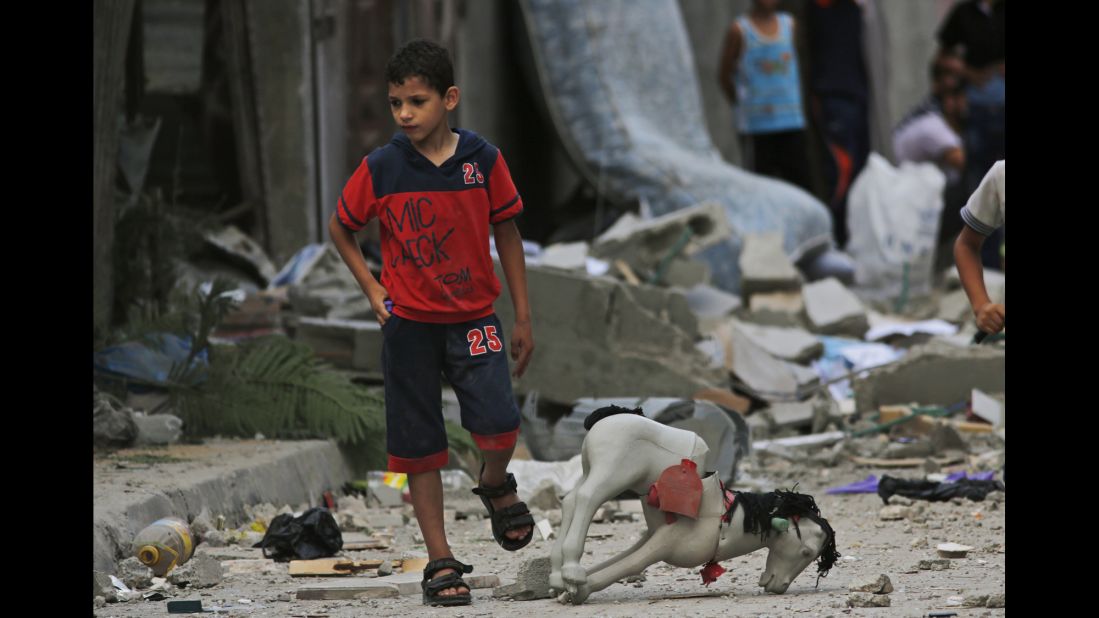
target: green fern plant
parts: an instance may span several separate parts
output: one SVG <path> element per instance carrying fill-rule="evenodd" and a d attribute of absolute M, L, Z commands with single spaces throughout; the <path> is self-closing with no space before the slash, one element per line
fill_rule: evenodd
<path fill-rule="evenodd" d="M 267 436 L 283 438 L 330 437 L 346 443 L 384 449 L 384 403 L 381 398 L 321 363 L 307 346 L 280 336 L 272 336 L 248 342 L 237 347 L 219 346 L 202 383 L 177 388 L 173 394 L 173 404 L 191 432 L 203 435 L 223 434 L 250 437 L 258 432 Z"/>

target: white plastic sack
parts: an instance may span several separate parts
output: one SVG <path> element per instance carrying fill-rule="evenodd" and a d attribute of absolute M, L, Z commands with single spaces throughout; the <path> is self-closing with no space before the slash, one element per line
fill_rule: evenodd
<path fill-rule="evenodd" d="M 940 217 L 943 206 L 942 193 L 947 178 L 934 164 L 904 162 L 898 169 L 877 153 L 871 153 L 865 167 L 853 184 L 848 199 L 848 219 L 849 241 L 846 250 L 855 261 L 855 292 L 866 300 L 895 303 L 899 310 L 913 298 L 925 297 L 931 293 L 934 260 Z"/>

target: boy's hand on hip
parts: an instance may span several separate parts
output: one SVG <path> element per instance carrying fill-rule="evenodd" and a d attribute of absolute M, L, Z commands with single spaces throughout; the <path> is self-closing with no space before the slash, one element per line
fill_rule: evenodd
<path fill-rule="evenodd" d="M 377 288 L 373 289 L 367 293 L 371 306 L 378 320 L 379 324 L 384 325 L 386 321 L 390 318 L 390 312 L 386 309 L 385 301 L 388 297 L 388 292 L 378 284 Z"/>
<path fill-rule="evenodd" d="M 977 326 L 981 330 L 990 334 L 995 334 L 1001 331 L 1004 327 L 1006 323 L 1006 314 L 1005 305 L 990 302 L 979 308 L 975 313 Z"/>
<path fill-rule="evenodd" d="M 529 321 L 516 321 L 511 338 L 511 357 L 516 363 L 516 367 L 514 373 L 515 377 L 520 377 L 524 374 L 534 348 L 534 344 L 531 325 Z"/>

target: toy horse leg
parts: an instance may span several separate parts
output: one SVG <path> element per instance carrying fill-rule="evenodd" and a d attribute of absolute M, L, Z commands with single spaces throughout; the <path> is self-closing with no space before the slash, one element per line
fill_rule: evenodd
<path fill-rule="evenodd" d="M 647 536 L 641 544 L 624 552 L 615 558 L 612 564 L 604 568 L 595 569 L 588 575 L 586 583 L 569 590 L 568 599 L 574 604 L 582 604 L 590 594 L 605 588 L 622 578 L 643 572 L 649 565 L 663 561 L 677 543 L 685 528 L 672 525 L 662 527 Z"/>
<path fill-rule="evenodd" d="M 623 490 L 634 485 L 636 481 L 632 476 L 638 473 L 624 466 L 604 466 L 602 467 L 589 469 L 588 474 L 573 491 L 575 502 L 568 529 L 563 538 L 562 547 L 563 563 L 561 573 L 566 584 L 580 585 L 586 581 L 586 573 L 579 564 L 588 530 L 596 510 L 605 502 L 618 495 Z"/>
<path fill-rule="evenodd" d="M 576 503 L 576 491 L 571 491 L 562 499 L 562 519 L 557 537 L 552 547 L 551 554 L 551 572 L 549 580 L 549 587 L 562 592 L 565 587 L 564 581 L 561 575 L 561 569 L 563 562 L 563 547 L 564 541 L 573 520 L 573 513 Z M 580 485 L 584 482 L 586 475 L 581 478 Z"/>

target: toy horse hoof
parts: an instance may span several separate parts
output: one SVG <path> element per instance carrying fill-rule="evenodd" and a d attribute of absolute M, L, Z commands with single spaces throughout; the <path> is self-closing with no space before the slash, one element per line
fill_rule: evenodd
<path fill-rule="evenodd" d="M 561 574 L 566 584 L 571 584 L 574 586 L 584 585 L 587 581 L 587 574 L 585 570 L 577 564 L 573 564 L 569 565 L 564 565 L 562 568 Z M 571 589 L 571 585 L 565 587 Z"/>
<path fill-rule="evenodd" d="M 565 589 L 565 583 L 560 571 L 552 571 L 549 577 L 549 588 L 560 591 Z"/>

